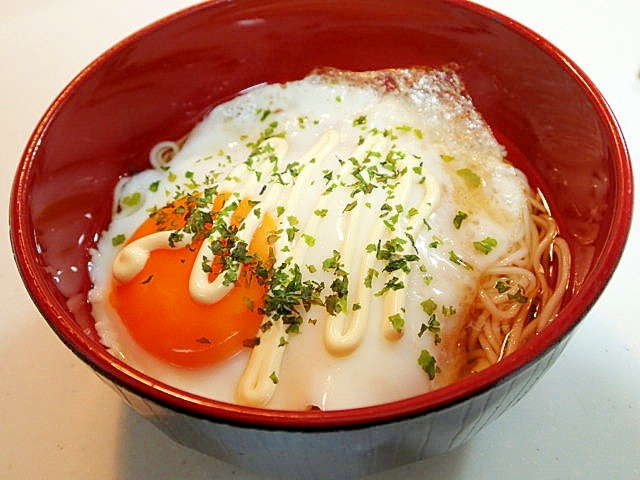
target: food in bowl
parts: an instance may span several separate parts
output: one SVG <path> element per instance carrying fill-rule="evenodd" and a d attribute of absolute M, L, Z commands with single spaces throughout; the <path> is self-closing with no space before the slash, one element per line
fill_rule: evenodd
<path fill-rule="evenodd" d="M 452 64 L 437 69 L 411 68 L 356 72 L 323 67 L 302 80 L 256 87 L 215 108 L 183 141 L 158 143 L 149 156 L 154 168 L 123 178 L 116 188 L 112 221 L 92 255 L 90 296 L 99 335 L 111 352 L 146 374 L 185 391 L 230 403 L 289 410 L 336 410 L 386 403 L 432 391 L 489 366 L 515 350 L 554 319 L 568 284 L 571 255 L 540 193 L 511 162 L 472 103 Z"/>
<path fill-rule="evenodd" d="M 16 175 L 11 201 L 11 239 L 19 269 L 27 288 L 47 322 L 69 348 L 120 394 L 126 403 L 176 441 L 250 471 L 278 478 L 356 478 L 457 449 L 515 405 L 559 358 L 577 326 L 604 289 L 619 260 L 629 231 L 633 199 L 631 163 L 621 132 L 604 98 L 578 66 L 542 37 L 503 15 L 465 1 L 399 0 L 391 12 L 386 3 L 373 0 L 238 0 L 199 4 L 145 28 L 102 55 L 69 84 L 43 116 L 27 145 Z M 113 190 L 122 176 L 148 169 L 148 150 L 164 139 L 181 139 L 214 107 L 251 86 L 299 80 L 319 65 L 362 71 L 417 65 L 441 65 L 453 61 L 460 65 L 460 75 L 476 105 L 515 165 L 527 175 L 533 187 L 541 187 L 572 251 L 570 284 L 557 317 L 526 343 L 491 366 L 444 387 L 403 400 L 356 409 L 295 411 L 252 407 L 205 398 L 167 384 L 109 353 L 100 340 L 86 295 L 91 287 L 88 252 L 111 221 Z"/>

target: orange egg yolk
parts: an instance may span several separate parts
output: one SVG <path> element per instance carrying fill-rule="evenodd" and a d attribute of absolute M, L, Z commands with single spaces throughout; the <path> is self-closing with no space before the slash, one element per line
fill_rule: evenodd
<path fill-rule="evenodd" d="M 252 264 L 243 265 L 237 281 L 228 294 L 214 304 L 203 304 L 193 299 L 189 290 L 189 280 L 192 268 L 201 268 L 202 260 L 197 257 L 202 240 L 195 239 L 189 246 L 152 250 L 144 269 L 129 281 L 123 283 L 113 278 L 110 296 L 110 302 L 134 340 L 147 352 L 168 363 L 184 367 L 198 367 L 217 363 L 239 352 L 247 342 L 256 337 L 262 321 L 262 315 L 258 312 L 264 301 L 266 287 L 252 272 Z M 166 207 L 143 223 L 129 240 L 130 242 L 161 230 L 174 230 L 185 226 L 184 208 L 187 201 L 183 200 Z M 257 255 L 265 267 L 272 263 L 273 253 L 269 238 L 277 228 L 275 220 L 266 214 L 248 246 L 248 255 Z M 237 227 L 251 210 L 251 203 L 246 199 L 241 201 L 231 218 L 230 224 Z M 229 195 L 219 195 L 215 200 L 213 207 L 214 214 L 221 209 Z M 213 280 L 220 271 L 214 260 L 209 278 Z"/>

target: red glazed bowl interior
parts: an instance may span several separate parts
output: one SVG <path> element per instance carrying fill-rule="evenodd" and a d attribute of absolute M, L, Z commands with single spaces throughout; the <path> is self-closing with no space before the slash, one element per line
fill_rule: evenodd
<path fill-rule="evenodd" d="M 418 415 L 459 402 L 500 383 L 565 338 L 599 296 L 618 263 L 629 228 L 632 204 L 632 179 L 628 154 L 616 122 L 601 95 L 581 71 L 557 49 L 527 29 L 487 9 L 459 1 L 396 0 L 391 9 L 382 2 L 362 0 L 273 0 L 238 0 L 198 5 L 147 27 L 106 52 L 70 83 L 44 115 L 27 146 L 15 179 L 10 208 L 12 243 L 17 263 L 29 293 L 51 327 L 78 356 L 111 381 L 155 402 L 196 416 L 238 424 L 289 429 L 324 429 L 371 424 Z M 189 395 L 151 379 L 110 356 L 99 341 L 86 297 L 90 284 L 87 268 L 90 249 L 110 219 L 112 191 L 120 176 L 148 168 L 148 150 L 159 141 L 181 138 L 214 106 L 253 85 L 299 79 L 319 65 L 358 70 L 421 65 L 436 66 L 453 61 L 460 65 L 460 73 L 477 107 L 508 149 L 509 156 L 547 196 L 575 257 L 570 290 L 559 317 L 543 333 L 495 366 L 446 388 L 406 400 L 378 406 L 335 412 L 280 412 L 230 405 Z"/>

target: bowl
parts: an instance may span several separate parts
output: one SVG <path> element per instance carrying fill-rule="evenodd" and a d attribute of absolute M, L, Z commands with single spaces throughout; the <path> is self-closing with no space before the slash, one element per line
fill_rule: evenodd
<path fill-rule="evenodd" d="M 575 328 L 603 291 L 619 260 L 629 231 L 632 206 L 632 177 L 629 156 L 616 120 L 596 87 L 569 58 L 534 32 L 506 17 L 478 5 L 456 0 L 397 0 L 391 8 L 376 0 L 227 0 L 200 4 L 158 21 L 117 44 L 82 71 L 53 102 L 36 127 L 17 169 L 10 204 L 11 242 L 20 274 L 35 304 L 58 337 L 136 410 L 176 441 L 249 470 L 277 477 L 320 478 L 349 478 L 388 469 L 457 448 L 516 403 L 558 358 Z M 500 362 L 455 384 L 407 400 L 351 410 L 290 412 L 237 406 L 194 396 L 145 375 L 110 355 L 98 339 L 86 294 L 91 286 L 87 268 L 89 252 L 110 220 L 112 191 L 121 176 L 148 168 L 148 152 L 158 141 L 182 137 L 214 106 L 255 85 L 299 79 L 318 66 L 365 70 L 417 65 L 435 66 L 455 61 L 472 99 L 511 156 L 527 159 L 521 167 L 542 186 L 572 250 L 573 262 L 569 290 L 558 317 L 536 337 Z"/>

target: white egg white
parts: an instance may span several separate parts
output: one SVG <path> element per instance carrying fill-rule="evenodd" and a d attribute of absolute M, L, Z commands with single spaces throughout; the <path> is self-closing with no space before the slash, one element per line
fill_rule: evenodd
<path fill-rule="evenodd" d="M 202 396 L 237 403 L 237 386 L 249 358 L 249 348 L 219 365 L 198 369 L 176 368 L 150 356 L 134 343 L 107 302 L 112 264 L 120 248 L 111 244 L 116 235 L 130 236 L 154 208 L 160 208 L 180 193 L 194 190 L 213 178 L 228 189 L 257 200 L 276 182 L 272 169 L 261 170 L 260 176 L 245 164 L 256 142 L 270 136 L 286 146 L 286 153 L 278 161 L 278 173 L 286 177 L 277 207 L 271 209 L 284 231 L 295 217 L 300 227 L 316 221 L 313 246 L 306 246 L 301 266 L 315 265 L 315 278 L 329 286 L 333 277 L 320 266 L 335 251 L 348 251 L 349 289 L 364 281 L 357 273 L 376 229 L 384 219 L 381 239 L 404 238 L 404 254 L 417 255 L 403 284 L 404 303 L 398 310 L 405 322 L 400 336 L 391 340 L 382 334 L 384 295 L 375 295 L 392 275 L 382 271 L 385 262 L 373 263 L 380 275 L 372 279 L 365 332 L 356 349 L 340 355 L 327 349 L 324 336 L 328 314 L 323 307 L 313 307 L 304 317 L 315 321 L 303 323 L 300 334 L 289 335 L 273 396 L 267 404 L 268 408 L 302 410 L 312 405 L 325 409 L 341 409 L 384 403 L 430 391 L 455 380 L 465 360 L 457 339 L 466 321 L 466 313 L 482 272 L 525 244 L 529 188 L 523 174 L 504 160 L 504 152 L 462 91 L 461 85 L 453 72 L 412 69 L 359 74 L 325 69 L 299 81 L 257 87 L 215 108 L 190 134 L 186 142 L 165 168 L 153 168 L 124 180 L 117 190 L 113 220 L 92 255 L 91 274 L 95 286 L 90 294 L 98 332 L 112 353 L 160 381 Z M 364 141 L 371 141 L 378 159 L 368 156 L 372 165 L 394 152 L 398 157 L 396 168 L 405 170 L 414 183 L 400 211 L 392 190 L 373 180 L 365 167 L 363 177 L 374 185 L 369 192 L 354 192 L 353 155 Z M 437 204 L 416 212 L 424 193 L 423 176 L 436 181 L 439 191 Z M 337 140 L 324 156 L 308 158 L 308 152 L 331 130 Z M 431 316 L 425 312 L 424 302 L 430 298 L 435 304 L 440 333 L 420 332 Z M 417 360 L 424 349 L 437 360 L 438 372 L 432 380 Z M 492 238 L 492 248 L 485 254 L 473 243 Z M 278 242 L 278 248 L 304 241 L 301 227 L 292 243 Z M 316 219 L 319 205 L 326 205 L 326 215 Z M 277 251 L 278 261 L 283 261 L 292 253 Z M 462 212 L 466 218 L 453 221 Z"/>

